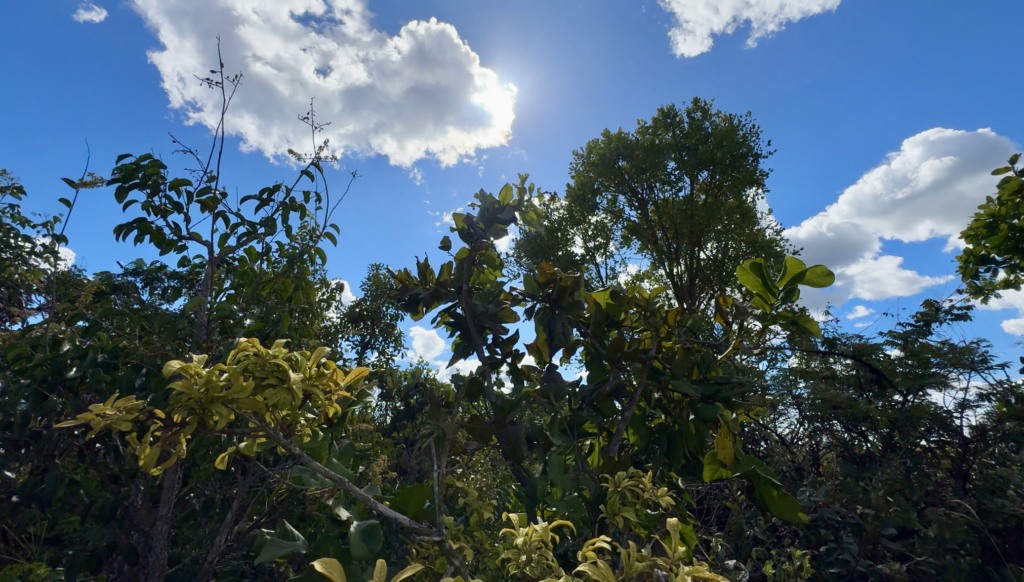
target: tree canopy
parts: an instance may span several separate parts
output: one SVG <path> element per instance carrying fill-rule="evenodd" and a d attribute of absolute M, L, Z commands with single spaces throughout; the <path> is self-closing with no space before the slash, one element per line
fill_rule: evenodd
<path fill-rule="evenodd" d="M 777 267 L 789 247 L 763 204 L 769 170 L 763 165 L 773 152 L 750 114 L 738 115 L 717 110 L 712 102 L 696 98 L 684 108 L 672 104 L 660 107 L 650 120 L 639 120 L 634 131 L 607 130 L 574 152 L 564 201 L 556 205 L 555 220 L 545 229 L 527 229 L 522 245 L 525 262 L 530 263 L 554 259 L 561 268 L 574 268 L 587 275 L 597 287 L 608 284 L 631 262 L 649 270 L 650 274 L 670 287 L 674 301 L 690 314 L 708 311 L 716 295 L 735 289 L 734 270 L 741 261 L 761 256 Z"/>

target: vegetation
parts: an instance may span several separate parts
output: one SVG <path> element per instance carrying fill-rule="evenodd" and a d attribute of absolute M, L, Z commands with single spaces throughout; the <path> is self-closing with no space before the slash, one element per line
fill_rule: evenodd
<path fill-rule="evenodd" d="M 126 261 L 117 272 L 87 273 L 60 265 L 61 221 L 23 215 L 24 191 L 10 173 L 0 174 L 0 497 L 0 580 L 555 580 L 1020 580 L 1024 573 L 1024 390 L 981 340 L 957 340 L 948 330 L 971 316 L 964 302 L 927 300 L 917 314 L 872 338 L 821 325 L 796 305 L 802 288 L 830 286 L 833 272 L 788 255 L 779 231 L 758 209 L 768 152 L 751 117 L 721 113 L 699 99 L 686 108 L 664 107 L 633 134 L 608 132 L 576 153 L 565 200 L 537 190 L 524 176 L 493 194 L 481 190 L 440 243 L 441 263 L 419 258 L 409 269 L 371 265 L 358 299 L 345 305 L 324 267 L 340 196 L 329 191 L 319 152 L 305 159 L 296 179 L 237 198 L 227 196 L 217 151 L 224 143 L 223 123 L 208 157 L 184 147 L 198 170 L 179 178 L 155 156 L 121 156 L 107 181 L 127 215 L 113 236 L 157 249 L 161 262 Z M 474 363 L 444 382 L 425 366 L 400 362 L 402 315 L 429 321 L 451 339 L 452 361 Z M 523 235 L 508 257 L 494 243 L 516 227 Z M 206 79 L 228 102 L 237 78 Z M 76 191 L 99 184 L 87 175 L 67 183 Z"/>

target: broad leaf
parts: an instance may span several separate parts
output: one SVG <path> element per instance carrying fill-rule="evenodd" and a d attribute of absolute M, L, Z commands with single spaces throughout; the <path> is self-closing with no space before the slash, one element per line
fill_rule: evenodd
<path fill-rule="evenodd" d="M 348 537 L 350 550 L 354 559 L 365 560 L 373 558 L 383 545 L 383 531 L 379 522 L 375 520 L 366 520 L 353 523 L 349 531 Z"/>

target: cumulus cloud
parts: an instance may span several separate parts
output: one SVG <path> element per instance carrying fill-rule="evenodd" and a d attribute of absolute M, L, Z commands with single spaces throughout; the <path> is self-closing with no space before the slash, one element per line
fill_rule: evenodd
<path fill-rule="evenodd" d="M 340 299 L 342 305 L 347 306 L 353 303 L 356 298 L 352 290 L 352 285 L 346 280 L 340 279 L 336 279 L 336 281 L 341 283 L 343 287 L 342 293 Z"/>
<path fill-rule="evenodd" d="M 448 349 L 447 343 L 436 330 L 425 328 L 421 326 L 412 326 L 409 330 L 408 335 L 411 339 L 411 348 L 407 353 L 407 359 L 414 362 L 422 360 L 438 369 L 436 375 L 439 380 L 446 382 L 450 381 L 451 377 L 456 374 L 467 375 L 476 369 L 480 363 L 474 358 L 456 362 L 452 367 L 447 367 L 447 359 L 441 357 Z"/>
<path fill-rule="evenodd" d="M 72 266 L 75 262 L 76 258 L 76 253 L 68 247 L 61 246 L 58 251 L 58 261 L 60 269 L 66 269 Z"/>
<path fill-rule="evenodd" d="M 76 253 L 71 249 L 66 246 L 59 246 L 57 249 L 57 262 L 56 266 L 58 270 L 64 270 L 69 268 L 74 265 L 77 257 Z M 53 245 L 52 240 L 48 237 L 36 237 L 36 241 L 39 245 L 52 249 Z M 53 266 L 48 262 L 42 262 L 38 265 L 48 270 Z M 30 249 L 26 249 L 27 253 Z"/>
<path fill-rule="evenodd" d="M 405 167 L 427 157 L 448 166 L 475 154 L 480 149 L 505 145 L 510 138 L 516 88 L 485 67 L 452 25 L 432 19 L 407 22 L 394 37 L 375 28 L 365 0 L 284 0 L 256 3 L 245 0 L 131 0 L 164 47 L 149 53 L 150 61 L 157 67 L 172 108 L 182 111 L 187 122 L 216 127 L 221 106 L 219 93 L 201 85 L 195 77 L 216 68 L 216 38 L 220 35 L 225 73 L 243 72 L 243 85 L 232 102 L 228 130 L 241 137 L 243 150 L 261 152 L 271 158 L 282 157 L 289 148 L 304 153 L 312 148 L 309 128 L 296 120 L 297 114 L 306 112 L 313 97 L 318 120 L 329 121 L 317 139 L 329 139 L 332 154 L 382 154 L 393 164 Z"/>
<path fill-rule="evenodd" d="M 677 57 L 694 57 L 710 51 L 714 42 L 713 37 L 724 34 L 732 34 L 739 26 L 749 25 L 750 29 L 747 45 L 753 47 L 760 40 L 784 29 L 787 24 L 807 17 L 835 10 L 842 0 L 659 0 L 659 5 L 673 16 L 674 24 L 669 33 L 672 50 Z"/>
<path fill-rule="evenodd" d="M 442 368 L 437 375 L 438 379 L 444 382 L 450 382 L 452 377 L 456 374 L 467 376 L 477 369 L 481 363 L 475 359 L 468 359 L 457 362 L 452 366 L 447 368 Z"/>
<path fill-rule="evenodd" d="M 93 24 L 102 22 L 107 18 L 108 14 L 107 10 L 97 5 L 90 2 L 82 2 L 72 16 L 75 21 L 81 23 L 88 23 Z"/>
<path fill-rule="evenodd" d="M 408 357 L 413 361 L 422 360 L 432 363 L 436 363 L 437 359 L 447 348 L 445 340 L 438 334 L 436 330 L 425 328 L 421 326 L 412 326 L 409 330 L 408 334 L 411 339 L 412 347 Z"/>
<path fill-rule="evenodd" d="M 947 253 L 961 247 L 959 233 L 968 223 L 976 208 L 996 186 L 990 170 L 1014 151 L 1014 143 L 989 129 L 970 131 L 934 128 L 905 139 L 899 151 L 889 154 L 884 162 L 868 172 L 840 195 L 837 201 L 818 214 L 784 232 L 794 245 L 803 249 L 803 258 L 809 264 L 822 263 L 837 271 L 837 284 L 827 290 L 806 292 L 805 296 L 812 307 L 819 307 L 828 302 L 841 302 L 851 298 L 874 300 L 914 295 L 929 287 L 952 280 L 951 275 L 935 276 L 924 275 L 904 266 L 904 258 L 882 252 L 886 240 L 917 243 L 938 239 L 943 241 Z"/>
<path fill-rule="evenodd" d="M 993 299 L 987 304 L 978 304 L 979 309 L 995 311 L 1006 310 L 1012 310 L 1016 312 L 1017 317 L 1007 319 L 1001 322 L 1001 328 L 1008 334 L 1018 336 L 1024 336 L 1024 290 L 1009 290 L 1000 292 L 1000 297 Z"/>
<path fill-rule="evenodd" d="M 1014 318 L 1005 320 L 1001 323 L 1001 327 L 1007 334 L 1019 336 L 1024 336 L 1024 318 Z"/>

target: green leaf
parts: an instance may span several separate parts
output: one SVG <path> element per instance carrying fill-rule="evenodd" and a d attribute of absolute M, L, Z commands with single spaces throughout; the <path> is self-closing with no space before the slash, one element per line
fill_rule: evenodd
<path fill-rule="evenodd" d="M 778 281 L 778 285 L 781 287 L 785 287 L 787 283 L 795 276 L 807 269 L 806 264 L 801 260 L 792 256 L 787 256 L 785 259 L 782 274 Z"/>
<path fill-rule="evenodd" d="M 720 460 L 716 451 L 712 450 L 707 453 L 704 458 L 703 473 L 703 478 L 706 483 L 711 483 L 723 480 L 730 479 L 733 475 L 732 471 L 725 467 Z"/>
<path fill-rule="evenodd" d="M 802 279 L 801 284 L 809 287 L 818 288 L 822 288 L 830 286 L 835 282 L 835 274 L 829 269 L 822 265 L 815 265 L 807 269 L 805 274 Z"/>
<path fill-rule="evenodd" d="M 452 248 L 451 240 L 449 236 L 444 236 L 441 240 L 438 248 L 442 251 L 447 252 Z"/>
<path fill-rule="evenodd" d="M 414 519 L 422 519 L 429 518 L 428 503 L 432 498 L 432 487 L 430 482 L 410 485 L 399 490 L 391 501 L 391 507 L 400 512 Z"/>
<path fill-rule="evenodd" d="M 276 559 L 292 555 L 306 553 L 308 545 L 304 537 L 284 519 L 273 533 L 275 537 L 271 537 L 265 529 L 263 533 L 266 538 L 253 564 L 257 565 L 276 560 Z"/>
<path fill-rule="evenodd" d="M 1009 158 L 1008 162 L 1011 166 L 1016 165 L 1019 160 L 1021 156 L 1021 153 L 1015 153 Z"/>
<path fill-rule="evenodd" d="M 193 186 L 193 183 L 189 180 L 185 178 L 175 178 L 170 181 L 166 187 L 170 190 L 180 190 L 180 189 Z"/>
<path fill-rule="evenodd" d="M 719 429 L 715 441 L 715 450 L 716 456 L 722 465 L 726 467 L 730 467 L 734 461 L 735 457 L 735 450 L 732 433 L 727 426 L 723 424 Z"/>
<path fill-rule="evenodd" d="M 809 522 L 808 516 L 802 512 L 798 501 L 779 486 L 769 480 L 755 477 L 753 481 L 756 497 L 765 510 L 785 521 L 796 524 L 805 524 Z"/>
<path fill-rule="evenodd" d="M 346 577 L 343 569 L 341 565 L 336 559 L 330 558 L 321 558 L 312 562 L 311 565 L 317 572 L 332 582 L 346 582 Z"/>
<path fill-rule="evenodd" d="M 737 278 L 742 285 L 755 295 L 763 298 L 767 304 L 774 303 L 776 292 L 773 288 L 774 284 L 768 280 L 765 270 L 763 259 L 754 259 L 745 262 L 737 267 L 736 274 Z"/>
<path fill-rule="evenodd" d="M 797 315 L 793 319 L 793 321 L 813 336 L 819 338 L 823 336 L 818 322 L 808 315 L 802 313 Z"/>
<path fill-rule="evenodd" d="M 359 560 L 367 560 L 375 556 L 383 545 L 383 531 L 380 523 L 376 520 L 366 520 L 353 523 L 349 531 L 348 537 L 350 550 L 354 559 Z"/>

